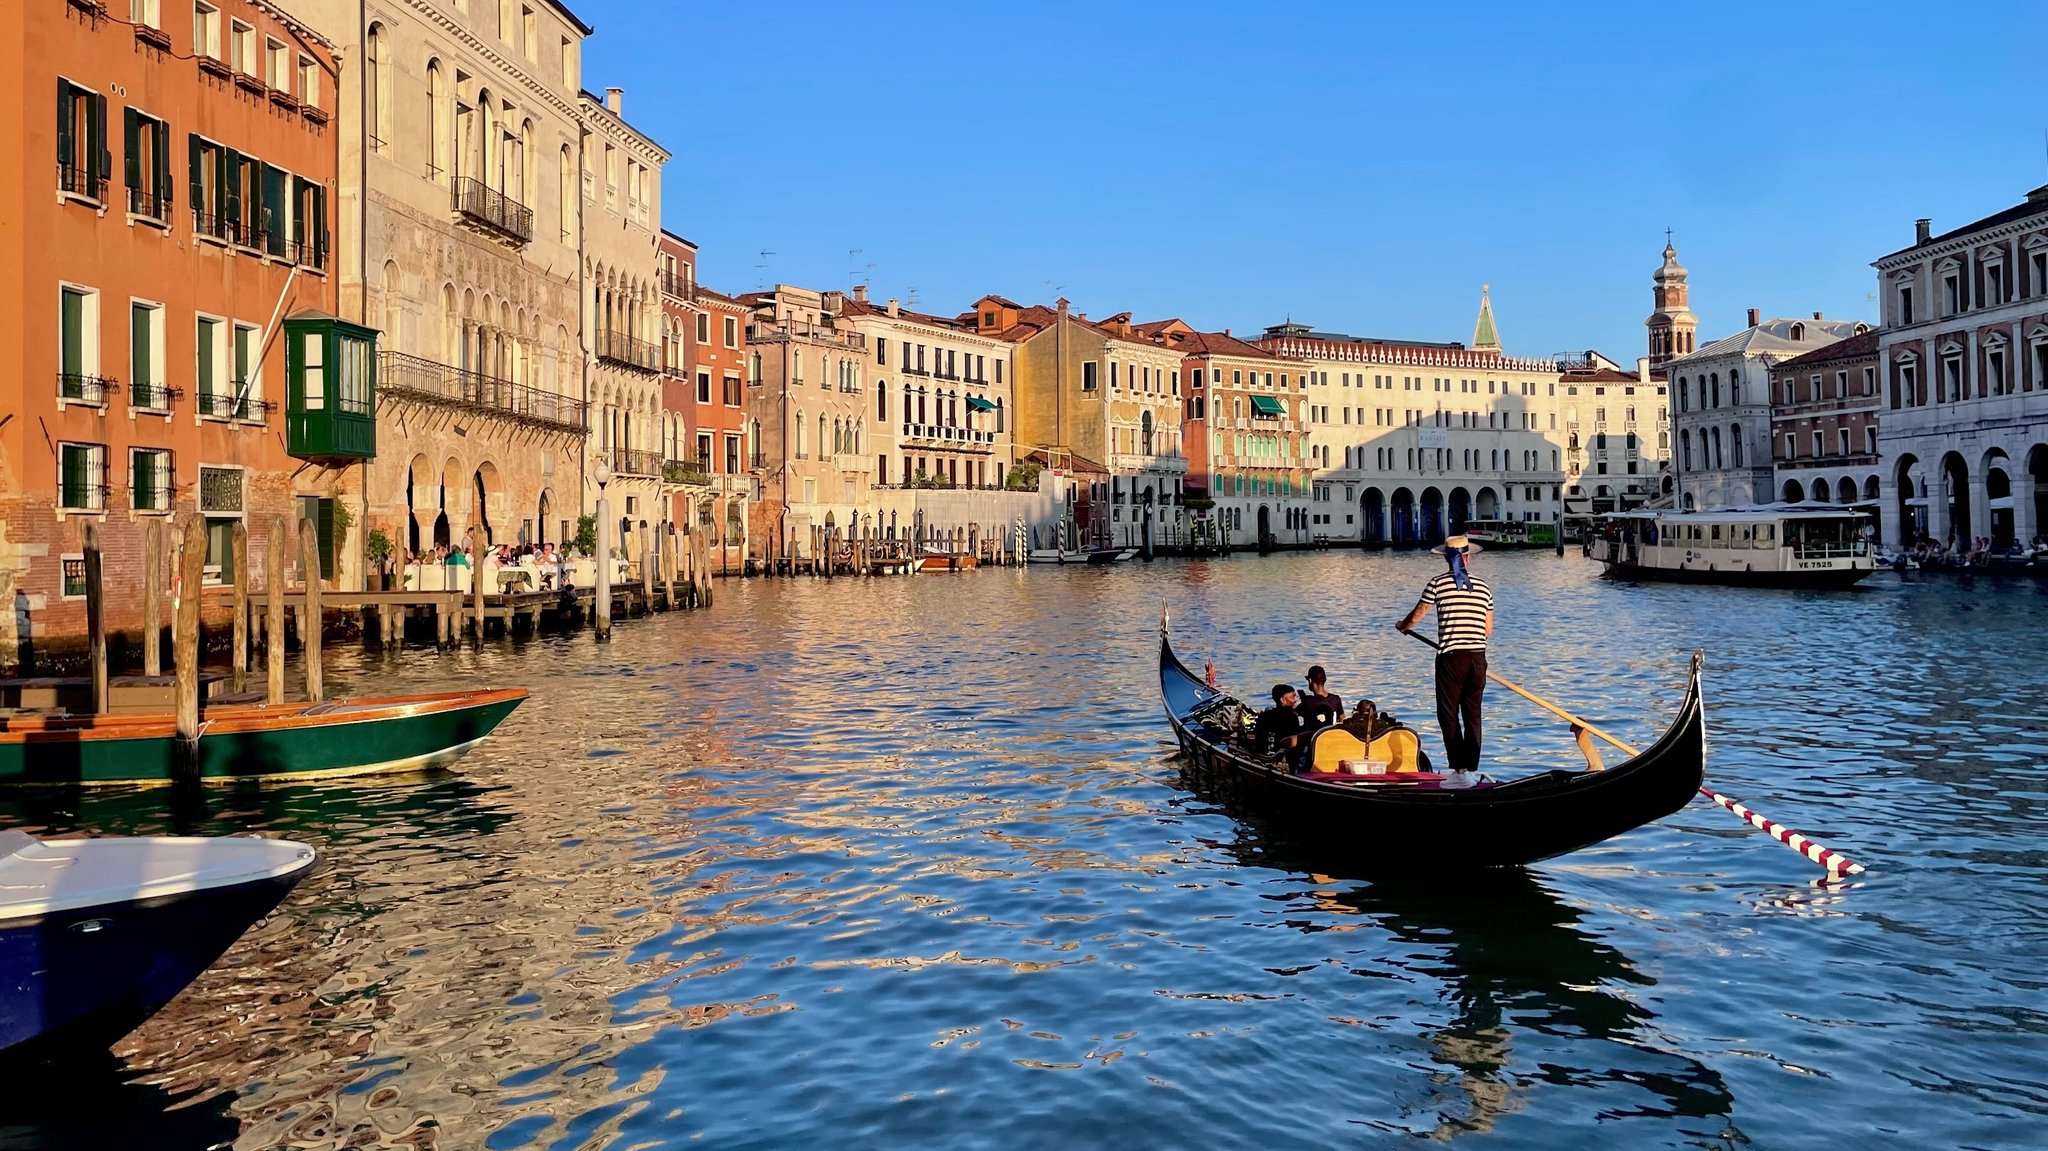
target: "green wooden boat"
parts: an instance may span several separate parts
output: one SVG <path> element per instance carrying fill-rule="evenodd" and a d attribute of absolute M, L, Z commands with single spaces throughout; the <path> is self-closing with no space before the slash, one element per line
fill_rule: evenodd
<path fill-rule="evenodd" d="M 475 746 L 529 695 L 521 688 L 278 705 L 228 705 L 204 709 L 198 746 L 199 780 L 300 779 L 432 768 L 453 762 Z M 173 716 L 161 713 L 86 716 L 35 715 L 0 718 L 0 788 L 41 785 L 166 784 L 178 781 Z"/>

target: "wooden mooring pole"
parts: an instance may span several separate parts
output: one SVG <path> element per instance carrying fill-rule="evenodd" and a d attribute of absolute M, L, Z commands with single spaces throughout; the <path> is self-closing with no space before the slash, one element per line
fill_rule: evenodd
<path fill-rule="evenodd" d="M 108 669 L 103 596 L 103 564 L 98 523 L 87 519 L 83 524 L 81 544 L 83 555 L 88 637 L 92 682 L 92 710 L 95 715 L 106 713 L 109 705 Z"/>
<path fill-rule="evenodd" d="M 281 705 L 285 699 L 285 669 L 286 628 L 285 559 L 289 538 L 286 518 L 280 514 L 272 517 L 266 552 L 266 703 L 272 706 Z"/>
<path fill-rule="evenodd" d="M 199 773 L 200 708 L 200 627 L 206 543 L 204 518 L 195 513 L 186 522 L 180 560 L 178 587 L 173 626 L 174 640 L 174 705 L 175 709 L 174 772 L 182 780 L 196 780 Z"/>
<path fill-rule="evenodd" d="M 471 613 L 474 618 L 474 638 L 476 645 L 480 647 L 484 639 L 485 617 L 484 607 L 485 585 L 483 569 L 484 558 L 483 553 L 484 542 L 481 528 L 474 525 L 468 531 L 470 546 Z"/>
<path fill-rule="evenodd" d="M 144 597 L 143 610 L 143 649 L 144 675 L 161 676 L 163 568 L 164 546 L 163 522 L 160 517 L 151 517 L 146 525 L 143 564 Z"/>
<path fill-rule="evenodd" d="M 248 534 L 245 521 L 237 521 L 232 528 L 233 615 L 232 626 L 232 690 L 238 693 L 246 690 L 248 665 L 250 618 L 248 589 L 249 567 L 247 554 Z"/>
<path fill-rule="evenodd" d="M 321 572 L 319 561 L 317 530 L 310 517 L 299 520 L 300 559 L 304 581 L 304 607 L 301 624 L 302 638 L 302 658 L 305 665 L 306 695 L 309 703 L 320 703 L 324 697 L 323 669 L 321 650 L 322 637 Z"/>

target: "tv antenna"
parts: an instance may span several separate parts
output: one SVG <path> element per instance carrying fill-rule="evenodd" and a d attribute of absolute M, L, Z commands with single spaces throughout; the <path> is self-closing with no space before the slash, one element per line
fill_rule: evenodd
<path fill-rule="evenodd" d="M 907 305 L 910 309 L 915 310 L 918 304 L 918 288 L 914 285 L 907 285 Z"/>
<path fill-rule="evenodd" d="M 762 250 L 757 253 L 758 259 L 754 266 L 759 273 L 770 266 L 770 258 L 778 254 L 772 251 Z M 766 275 L 757 275 L 757 290 L 766 290 Z"/>
<path fill-rule="evenodd" d="M 847 250 L 848 260 L 848 269 L 849 289 L 853 286 L 857 276 L 856 256 L 863 253 L 863 249 L 856 248 Z"/>

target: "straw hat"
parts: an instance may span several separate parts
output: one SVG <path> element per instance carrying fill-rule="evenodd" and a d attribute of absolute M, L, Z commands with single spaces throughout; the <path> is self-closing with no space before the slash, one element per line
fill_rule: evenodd
<path fill-rule="evenodd" d="M 1444 543 L 1431 549 L 1435 554 L 1444 555 L 1454 552 L 1459 552 L 1467 555 L 1480 554 L 1484 550 L 1479 544 L 1470 542 L 1464 534 L 1448 536 Z"/>

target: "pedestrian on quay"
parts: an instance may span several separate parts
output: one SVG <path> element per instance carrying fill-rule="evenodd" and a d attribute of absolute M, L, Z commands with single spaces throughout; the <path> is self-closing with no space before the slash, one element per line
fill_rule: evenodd
<path fill-rule="evenodd" d="M 1482 740 L 1482 705 L 1487 673 L 1487 642 L 1494 625 L 1494 602 L 1489 586 L 1470 571 L 1470 559 L 1484 549 L 1456 534 L 1432 550 L 1447 560 L 1447 570 L 1428 581 L 1415 607 L 1395 626 L 1404 633 L 1413 629 L 1433 608 L 1437 614 L 1438 631 L 1435 677 L 1437 712 L 1449 769 L 1442 786 L 1453 788 L 1470 787 L 1476 780 Z"/>

